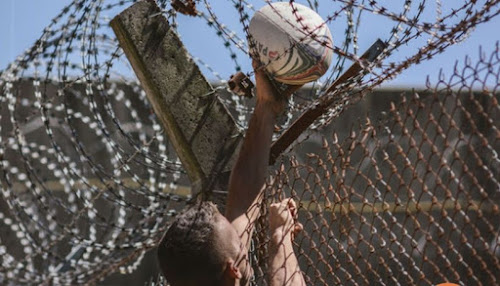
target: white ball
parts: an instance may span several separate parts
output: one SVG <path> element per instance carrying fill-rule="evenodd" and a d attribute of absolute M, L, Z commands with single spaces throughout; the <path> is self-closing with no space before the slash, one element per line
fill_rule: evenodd
<path fill-rule="evenodd" d="M 266 70 L 276 80 L 285 84 L 298 85 L 313 81 L 321 77 L 328 69 L 331 62 L 333 51 L 333 46 L 331 34 L 325 22 L 316 12 L 301 4 L 285 2 L 277 2 L 265 6 L 255 13 L 250 22 L 249 28 L 251 52 L 259 57 L 260 61 L 266 65 Z"/>

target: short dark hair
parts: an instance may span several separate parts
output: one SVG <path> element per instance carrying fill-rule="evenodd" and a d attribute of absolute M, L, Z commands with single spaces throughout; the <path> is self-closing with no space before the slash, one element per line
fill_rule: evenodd
<path fill-rule="evenodd" d="M 177 216 L 165 234 L 158 247 L 158 259 L 160 267 L 167 281 L 173 285 L 203 281 L 203 285 L 216 285 L 222 277 L 225 261 L 225 257 L 219 253 L 215 245 L 215 236 L 214 232 L 216 220 L 215 216 L 218 211 L 216 206 L 210 202 L 199 202 Z"/>

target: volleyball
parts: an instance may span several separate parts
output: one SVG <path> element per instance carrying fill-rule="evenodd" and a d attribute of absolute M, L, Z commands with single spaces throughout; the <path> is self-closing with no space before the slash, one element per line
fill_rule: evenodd
<path fill-rule="evenodd" d="M 331 33 L 324 20 L 315 11 L 301 4 L 285 2 L 269 3 L 256 12 L 249 23 L 249 40 L 252 54 L 258 58 L 264 64 L 267 71 L 274 80 L 291 85 L 301 85 L 316 80 L 326 73 L 330 65 L 333 53 L 332 49 L 333 45 Z"/>

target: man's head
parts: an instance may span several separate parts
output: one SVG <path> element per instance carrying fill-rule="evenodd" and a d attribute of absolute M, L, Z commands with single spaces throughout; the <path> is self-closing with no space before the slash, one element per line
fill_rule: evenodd
<path fill-rule="evenodd" d="M 250 271 L 246 257 L 247 252 L 234 228 L 218 210 L 214 204 L 209 202 L 201 202 L 188 209 L 178 216 L 166 233 L 158 248 L 158 256 L 160 267 L 167 280 L 172 286 L 183 285 L 226 285 L 238 280 L 242 282 L 241 285 L 246 285 Z"/>

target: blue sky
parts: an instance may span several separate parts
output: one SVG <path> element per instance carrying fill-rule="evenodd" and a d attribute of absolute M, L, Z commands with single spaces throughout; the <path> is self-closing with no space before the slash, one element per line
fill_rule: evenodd
<path fill-rule="evenodd" d="M 0 65 L 0 69 L 5 69 L 7 65 L 25 50 L 31 46 L 42 33 L 44 27 L 48 25 L 50 21 L 63 7 L 72 1 L 66 0 L 2 0 L 0 6 Z M 443 54 L 439 55 L 431 60 L 410 68 L 390 82 L 386 83 L 386 86 L 397 86 L 416 87 L 424 85 L 426 76 L 430 75 L 431 79 L 436 77 L 440 68 L 451 70 L 456 60 L 463 60 L 466 54 L 473 59 L 478 57 L 479 46 L 483 45 L 483 49 L 487 54 L 494 49 L 496 43 L 500 38 L 498 31 L 500 24 L 500 17 L 496 17 L 491 21 L 478 27 L 467 40 L 450 48 Z M 227 55 L 226 51 L 219 56 L 221 45 L 213 31 L 206 26 L 204 21 L 186 17 L 180 17 L 179 21 L 181 29 L 181 35 L 186 35 L 183 39 L 193 55 L 202 59 L 215 69 L 221 73 L 222 77 L 226 77 L 233 72 L 234 64 L 226 61 Z M 364 51 L 376 38 L 378 33 L 384 31 L 383 35 L 387 34 L 383 23 L 369 23 L 365 20 L 360 33 L 360 50 Z M 240 59 L 244 71 L 248 71 L 250 67 L 250 62 L 244 58 Z M 237 30 L 239 25 L 232 17 L 223 20 L 233 22 Z M 214 7 L 222 16 L 225 8 Z M 190 37 L 193 33 L 197 36 Z M 335 42 L 335 34 L 332 30 Z M 213 45 L 208 44 L 215 41 Z"/>

